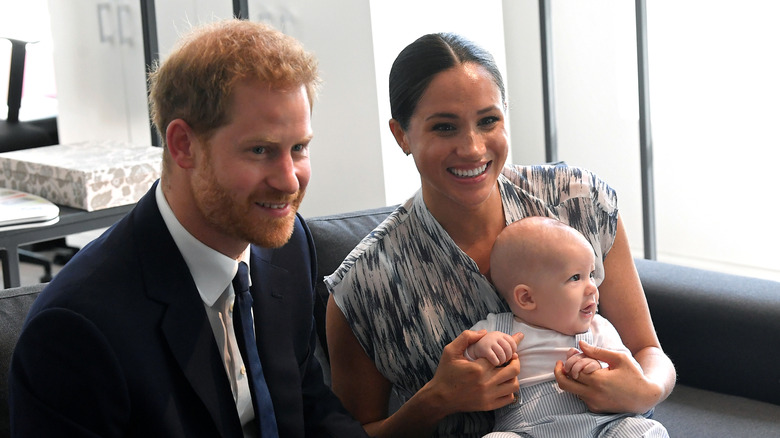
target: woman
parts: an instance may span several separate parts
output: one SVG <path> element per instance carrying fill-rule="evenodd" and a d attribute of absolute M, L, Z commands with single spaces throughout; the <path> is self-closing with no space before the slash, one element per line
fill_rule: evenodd
<path fill-rule="evenodd" d="M 491 54 L 454 34 L 429 34 L 419 39 L 400 52 L 390 72 L 391 129 L 402 151 L 413 156 L 421 178 L 421 190 L 367 237 L 326 281 L 331 292 L 327 324 L 334 391 L 372 436 L 480 436 L 492 430 L 492 410 L 514 401 L 519 364 L 516 357 L 504 368 L 494 368 L 485 361 L 467 362 L 462 352 L 485 333 L 466 331 L 485 314 L 510 310 L 490 283 L 489 253 L 496 237 L 507 224 L 528 216 L 553 216 L 578 229 L 589 239 L 597 253 L 602 315 L 611 320 L 644 372 L 622 354 L 586 347 L 585 354 L 610 364 L 610 368 L 571 380 L 560 363 L 554 371 L 560 388 L 578 395 L 595 412 L 646 412 L 669 395 L 675 383 L 674 366 L 661 350 L 618 213 L 614 190 L 586 170 L 559 166 L 504 166 L 509 148 L 505 126 L 506 99 L 503 82 Z M 388 401 L 391 391 L 404 403 L 399 410 L 388 417 Z"/>

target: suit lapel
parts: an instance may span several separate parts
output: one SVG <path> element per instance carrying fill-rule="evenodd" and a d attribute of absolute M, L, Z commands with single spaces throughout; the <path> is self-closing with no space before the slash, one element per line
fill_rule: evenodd
<path fill-rule="evenodd" d="M 313 263 L 309 266 L 302 265 L 303 262 L 312 260 L 314 248 L 310 245 L 311 241 L 308 235 L 308 229 L 302 225 L 300 219 L 296 218 L 294 231 L 289 241 L 282 248 L 270 249 L 252 245 L 252 266 L 251 273 L 253 285 L 260 284 L 261 298 L 270 296 L 281 299 L 286 295 L 286 290 L 295 291 L 298 287 L 306 288 L 307 284 L 313 288 L 312 280 L 316 275 L 316 267 Z M 253 295 L 256 304 L 258 300 L 258 293 L 253 289 Z"/>
<path fill-rule="evenodd" d="M 192 388 L 206 407 L 219 430 L 224 432 L 234 429 L 240 433 L 240 423 L 223 364 L 218 352 L 211 327 L 205 315 L 202 302 L 196 301 L 194 306 L 186 300 L 178 300 L 170 302 L 161 325 L 161 330 L 167 341 L 171 351 Z M 226 432 L 227 437 L 233 435 Z"/>
<path fill-rule="evenodd" d="M 241 428 L 230 387 L 203 304 L 188 268 L 165 225 L 156 204 L 153 187 L 136 207 L 135 228 L 138 234 L 135 240 L 142 263 L 148 297 L 167 305 L 160 327 L 164 338 L 168 344 L 171 352 L 192 388 L 206 407 L 218 428 L 226 436 L 236 436 L 241 434 Z"/>
<path fill-rule="evenodd" d="M 260 285 L 253 288 L 253 298 L 256 303 L 265 299 L 269 296 L 277 298 L 282 298 L 283 294 L 283 288 L 286 283 L 284 277 L 288 273 L 286 269 L 277 266 L 272 263 L 273 250 L 252 246 L 251 270 L 250 271 L 253 285 Z"/>

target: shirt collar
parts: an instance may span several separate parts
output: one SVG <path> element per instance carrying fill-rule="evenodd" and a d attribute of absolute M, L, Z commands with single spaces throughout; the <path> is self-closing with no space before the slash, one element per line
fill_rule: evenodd
<path fill-rule="evenodd" d="M 192 235 L 184 228 L 176 217 L 166 200 L 161 188 L 162 182 L 157 185 L 155 195 L 158 208 L 167 227 L 185 261 L 195 283 L 202 300 L 207 306 L 211 307 L 228 287 L 237 271 L 237 261 L 207 246 Z M 240 258 L 249 265 L 249 247 L 247 247 Z"/>

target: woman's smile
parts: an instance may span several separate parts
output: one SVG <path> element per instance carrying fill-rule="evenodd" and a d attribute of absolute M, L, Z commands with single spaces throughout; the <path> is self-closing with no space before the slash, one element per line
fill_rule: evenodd
<path fill-rule="evenodd" d="M 472 178 L 480 176 L 484 174 L 489 166 L 492 162 L 492 161 L 475 168 L 469 169 L 462 169 L 451 167 L 446 170 L 456 176 L 462 178 Z"/>

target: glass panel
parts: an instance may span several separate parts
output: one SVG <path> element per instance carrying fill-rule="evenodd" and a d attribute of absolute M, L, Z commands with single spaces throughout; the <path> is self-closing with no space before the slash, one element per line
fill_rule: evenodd
<path fill-rule="evenodd" d="M 780 280 L 780 259 L 776 252 L 780 244 L 777 172 L 771 167 L 780 161 L 780 138 L 776 132 L 780 120 L 780 58 L 777 54 L 780 47 L 780 3 L 759 0 L 727 1 L 688 0 L 648 1 L 648 41 L 652 119 L 655 156 L 659 259 L 678 263 L 758 276 Z"/>

